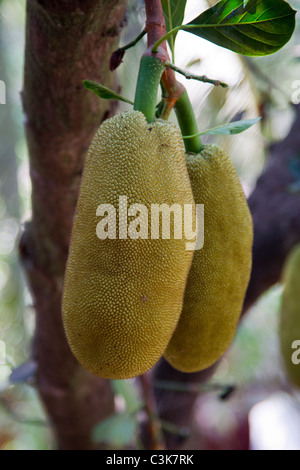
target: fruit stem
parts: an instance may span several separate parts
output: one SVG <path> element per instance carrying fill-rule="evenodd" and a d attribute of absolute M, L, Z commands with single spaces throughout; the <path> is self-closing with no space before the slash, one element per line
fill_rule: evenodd
<path fill-rule="evenodd" d="M 182 135 L 193 135 L 195 136 L 189 139 L 184 139 L 185 149 L 187 153 L 200 153 L 203 147 L 199 133 L 197 122 L 195 116 L 192 105 L 189 98 L 187 91 L 185 91 L 178 99 L 175 104 L 175 111 L 177 118 L 179 126 L 181 130 Z"/>
<path fill-rule="evenodd" d="M 157 99 L 157 93 L 161 77 L 164 70 L 164 66 L 162 62 L 159 58 L 149 55 L 146 52 L 141 58 L 139 71 L 134 102 L 134 109 L 142 112 L 145 116 L 148 122 L 153 122 L 155 119 L 155 115 Z"/>

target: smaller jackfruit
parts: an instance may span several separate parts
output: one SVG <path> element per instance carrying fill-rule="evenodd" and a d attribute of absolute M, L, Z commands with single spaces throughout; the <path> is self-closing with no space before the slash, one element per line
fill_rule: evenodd
<path fill-rule="evenodd" d="M 279 335 L 281 352 L 285 369 L 289 378 L 296 386 L 300 387 L 300 305 L 300 243 L 291 250 L 284 265 L 283 276 L 284 289 L 282 296 L 280 316 L 280 331 Z"/>
<path fill-rule="evenodd" d="M 236 171 L 228 155 L 217 145 L 206 145 L 199 155 L 186 154 L 187 165 L 196 204 L 204 204 L 204 247 L 195 251 L 185 290 L 183 308 L 179 322 L 164 354 L 165 359 L 175 368 L 184 372 L 195 372 L 211 366 L 228 348 L 234 336 L 241 311 L 251 271 L 253 231 L 251 215 Z"/>
<path fill-rule="evenodd" d="M 152 367 L 162 355 L 176 326 L 181 311 L 185 284 L 194 252 L 186 250 L 185 239 L 172 237 L 164 239 L 162 235 L 162 222 L 160 217 L 158 238 L 151 238 L 152 219 L 144 237 L 140 237 L 136 227 L 137 239 L 127 236 L 127 224 L 124 232 L 124 217 L 127 207 L 135 205 L 137 211 L 143 207 L 150 215 L 153 205 L 195 205 L 186 165 L 181 135 L 177 127 L 170 122 L 159 120 L 149 124 L 141 112 L 133 111 L 120 114 L 106 121 L 101 125 L 92 142 L 86 159 L 74 223 L 65 278 L 63 302 L 63 321 L 67 338 L 74 355 L 82 365 L 95 374 L 105 378 L 118 379 L 130 378 L 142 374 Z M 97 211 L 100 205 L 108 210 L 115 208 L 107 220 L 108 226 L 115 221 L 116 227 L 103 239 L 98 238 L 96 232 L 102 213 Z M 120 207 L 120 197 L 126 202 Z"/>

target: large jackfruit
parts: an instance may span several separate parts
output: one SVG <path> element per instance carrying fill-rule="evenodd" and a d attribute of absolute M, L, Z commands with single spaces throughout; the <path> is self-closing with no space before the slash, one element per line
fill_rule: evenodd
<path fill-rule="evenodd" d="M 291 251 L 286 261 L 283 272 L 283 278 L 284 288 L 282 296 L 280 319 L 280 345 L 283 361 L 287 374 L 290 379 L 296 386 L 300 387 L 300 305 L 300 246 L 298 243 Z"/>
<path fill-rule="evenodd" d="M 93 373 L 105 378 L 117 379 L 128 378 L 142 374 L 153 366 L 162 355 L 175 328 L 181 311 L 185 284 L 194 252 L 186 250 L 185 239 L 162 239 L 161 232 L 159 239 L 151 239 L 150 220 L 148 239 L 125 237 L 124 229 L 120 237 L 119 215 L 123 221 L 126 207 L 118 208 L 120 196 L 127 197 L 128 207 L 137 203 L 145 205 L 150 213 L 152 204 L 189 204 L 195 206 L 186 165 L 184 150 L 179 130 L 173 123 L 159 120 L 149 125 L 141 111 L 125 112 L 107 120 L 101 125 L 92 142 L 85 163 L 77 209 L 74 222 L 66 273 L 63 301 L 63 319 L 66 335 L 71 349 L 80 363 Z M 100 204 L 109 204 L 116 208 L 116 217 L 110 213 L 106 230 L 113 236 L 112 224 L 116 218 L 116 238 L 99 239 L 95 232 L 100 220 L 97 209 Z"/>
<path fill-rule="evenodd" d="M 185 372 L 195 372 L 209 367 L 225 352 L 234 337 L 251 271 L 253 229 L 251 215 L 237 174 L 230 159 L 222 149 L 215 145 L 206 145 L 199 155 L 187 154 L 186 159 L 194 197 L 196 204 L 204 204 L 204 247 L 194 252 L 194 257 L 188 277 L 184 298 L 183 308 L 178 324 L 164 355 L 167 361 L 175 368 Z"/>

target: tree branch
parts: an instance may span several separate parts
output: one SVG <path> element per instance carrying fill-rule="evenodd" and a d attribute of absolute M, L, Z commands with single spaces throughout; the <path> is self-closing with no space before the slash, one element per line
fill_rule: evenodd
<path fill-rule="evenodd" d="M 145 0 L 146 14 L 146 25 L 148 49 L 150 51 L 153 45 L 162 37 L 166 34 L 166 29 L 161 0 Z M 167 119 L 176 102 L 185 91 L 184 85 L 177 81 L 174 71 L 167 67 L 162 74 L 161 82 L 163 87 L 164 110 L 163 115 L 165 119 Z M 170 60 L 167 48 L 167 43 L 165 40 L 160 47 L 157 56 L 159 56 L 163 62 Z"/>
<path fill-rule="evenodd" d="M 161 2 L 161 0 L 145 0 L 146 20 L 146 24 L 147 38 L 148 48 L 150 48 L 162 37 L 166 34 L 166 30 L 164 17 Z M 166 42 L 162 43 L 162 47 L 166 52 Z"/>
<path fill-rule="evenodd" d="M 94 425 L 113 412 L 114 402 L 110 382 L 93 376 L 80 367 L 70 351 L 65 338 L 61 316 L 61 303 L 64 273 L 72 224 L 85 154 L 96 129 L 104 118 L 109 116 L 112 110 L 109 104 L 94 97 L 83 88 L 82 80 L 88 78 L 112 87 L 112 78 L 109 72 L 109 58 L 117 39 L 124 16 L 125 0 L 108 0 L 100 2 L 96 0 L 72 0 L 67 2 L 48 0 L 27 0 L 27 11 L 25 65 L 23 101 L 26 134 L 30 157 L 30 171 L 32 182 L 32 221 L 27 226 L 20 243 L 20 255 L 25 269 L 36 310 L 36 328 L 32 353 L 38 365 L 36 380 L 37 389 L 50 417 L 56 437 L 58 448 L 63 449 L 89 449 L 94 447 L 90 434 Z"/>
<path fill-rule="evenodd" d="M 282 270 L 286 257 L 293 246 L 300 241 L 300 191 L 293 191 L 293 184 L 299 185 L 300 175 L 300 136 L 299 132 L 300 122 L 300 105 L 295 106 L 296 114 L 294 122 L 289 133 L 286 138 L 270 147 L 268 160 L 263 173 L 258 180 L 255 188 L 248 201 L 252 215 L 254 226 L 253 267 L 244 305 L 244 313 L 248 310 L 259 297 L 264 292 L 280 280 Z"/>

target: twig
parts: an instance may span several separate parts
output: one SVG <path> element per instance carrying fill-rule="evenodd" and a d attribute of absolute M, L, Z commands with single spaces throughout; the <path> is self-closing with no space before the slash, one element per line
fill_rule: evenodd
<path fill-rule="evenodd" d="M 230 384 L 208 383 L 204 383 L 200 384 L 196 383 L 185 383 L 166 380 L 155 380 L 154 383 L 154 387 L 167 390 L 178 392 L 184 392 L 197 393 L 213 391 L 219 391 L 220 393 L 219 397 L 224 400 L 224 399 L 228 398 L 231 393 L 235 390 L 235 386 Z"/>
<path fill-rule="evenodd" d="M 161 426 L 163 430 L 181 437 L 186 439 L 191 436 L 191 432 L 189 428 L 185 426 L 178 426 L 175 424 L 168 421 L 162 420 L 161 421 Z"/>
<path fill-rule="evenodd" d="M 143 29 L 139 35 L 133 40 L 129 43 L 119 48 L 119 50 L 125 51 L 134 46 L 146 35 L 146 29 Z"/>
<path fill-rule="evenodd" d="M 146 33 L 146 29 L 143 29 L 141 33 L 133 40 L 129 43 L 119 48 L 113 52 L 110 58 L 110 60 L 109 67 L 111 71 L 115 70 L 120 64 L 121 63 L 125 53 L 125 51 L 136 45 L 145 35 Z"/>
<path fill-rule="evenodd" d="M 151 383 L 149 372 L 140 376 L 140 380 L 144 398 L 145 404 L 145 410 L 147 414 L 148 420 L 148 429 L 150 440 L 150 450 L 161 450 L 165 449 L 165 443 L 164 445 L 161 429 L 161 425 L 156 408 L 156 404 L 154 395 L 152 381 Z"/>
<path fill-rule="evenodd" d="M 206 83 L 212 84 L 215 86 L 220 86 L 224 88 L 228 88 L 228 84 L 225 83 L 218 80 L 211 79 L 204 75 L 200 76 L 189 72 L 178 67 L 174 64 L 167 60 L 166 59 L 165 64 L 166 67 L 171 69 L 176 72 L 180 73 L 181 75 L 185 76 L 186 79 L 191 79 L 199 81 Z"/>

